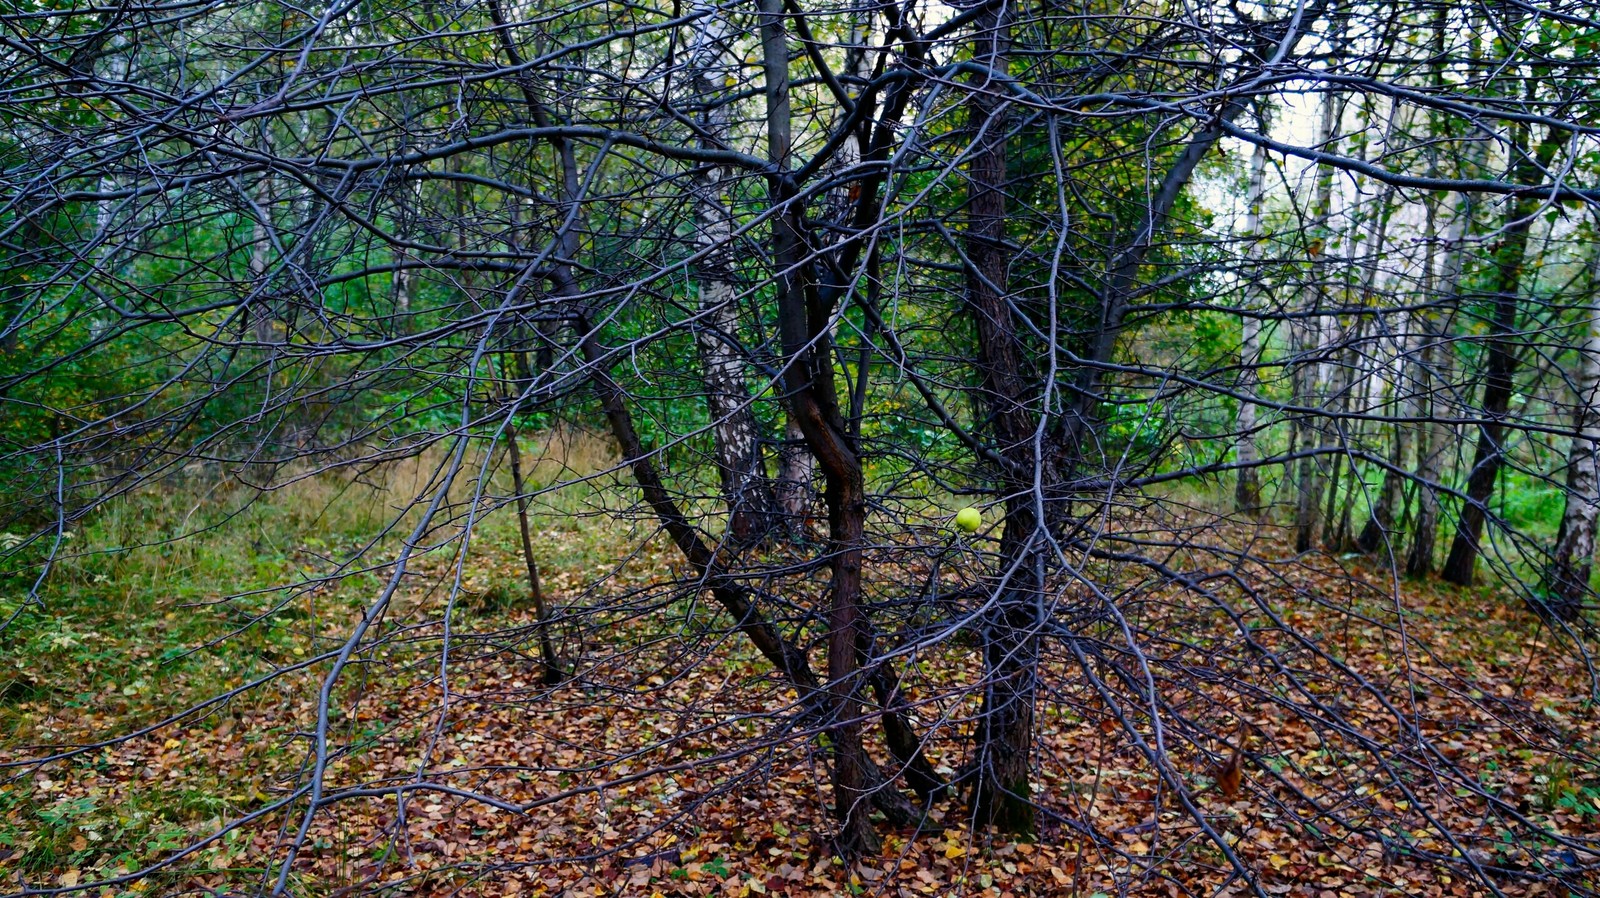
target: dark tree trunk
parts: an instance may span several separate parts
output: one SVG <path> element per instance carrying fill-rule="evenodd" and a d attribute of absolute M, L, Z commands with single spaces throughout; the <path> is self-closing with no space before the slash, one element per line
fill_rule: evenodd
<path fill-rule="evenodd" d="M 875 791 L 883 786 L 862 743 L 860 648 L 869 643 L 869 629 L 860 601 L 866 497 L 863 470 L 840 410 L 832 363 L 832 345 L 827 325 L 831 312 L 807 275 L 806 260 L 811 257 L 803 229 L 803 207 L 788 175 L 791 139 L 787 41 L 782 0 L 758 0 L 767 116 L 768 159 L 775 171 L 768 178 L 772 206 L 784 210 L 774 218 L 772 263 L 785 365 L 785 384 L 794 417 L 825 476 L 832 577 L 827 638 L 829 726 L 835 811 L 840 821 L 835 848 L 847 858 L 875 854 L 881 846 L 869 816 Z"/>
<path fill-rule="evenodd" d="M 1506 434 L 1504 419 L 1513 394 L 1517 360 L 1513 343 L 1519 306 L 1515 293 L 1506 293 L 1508 261 L 1503 259 L 1496 263 L 1502 270 L 1494 300 L 1494 315 L 1491 321 L 1491 340 L 1479 414 L 1483 421 L 1479 426 L 1479 436 L 1470 470 L 1460 521 L 1448 555 L 1441 572 L 1442 579 L 1460 585 L 1472 585 L 1488 508 L 1504 459 L 1502 442 Z M 1496 256 L 1516 255 L 1516 265 L 1520 270 L 1522 245 L 1526 243 L 1526 231 L 1519 237 L 1509 233 L 1506 238 L 1513 248 L 1502 245 Z M 1509 289 L 1516 290 L 1517 275 L 1511 274 Z"/>
<path fill-rule="evenodd" d="M 1461 585 L 1472 585 L 1489 504 L 1504 461 L 1505 420 L 1516 386 L 1520 293 L 1533 214 L 1540 202 L 1535 198 L 1521 197 L 1508 202 L 1505 228 L 1493 255 L 1495 267 L 1493 310 L 1480 412 L 1479 437 L 1469 475 L 1460 521 L 1441 575 L 1445 581 Z M 1543 176 L 1564 138 L 1562 132 L 1554 131 L 1542 141 L 1531 159 L 1527 154 L 1527 126 L 1519 124 L 1514 145 L 1520 158 L 1516 166 L 1516 183 L 1534 184 Z"/>
<path fill-rule="evenodd" d="M 976 776 L 972 791 L 973 817 L 1009 834 L 1032 834 L 1036 828 L 1036 812 L 1031 790 L 1031 767 L 1038 682 L 1039 643 L 1042 626 L 1042 557 L 1034 544 L 1040 531 L 1031 494 L 1008 499 L 1005 529 L 1001 539 L 1001 556 L 1005 559 L 1021 559 L 1020 565 L 1004 568 L 1011 572 L 1010 581 L 999 584 L 999 599 L 983 621 L 982 644 L 985 666 L 983 702 L 977 730 Z"/>
<path fill-rule="evenodd" d="M 1001 475 L 1007 499 L 1000 568 L 1035 573 L 1034 532 L 1040 522 L 1033 509 L 1032 478 L 1045 476 L 1032 445 L 1034 411 L 1025 404 L 1032 394 L 1023 366 L 1022 350 L 1010 301 L 1005 292 L 1012 255 L 1005 241 L 1008 169 L 1006 138 L 1008 123 L 1006 91 L 994 78 L 977 77 L 969 101 L 969 121 L 974 148 L 970 165 L 965 252 L 972 265 L 966 277 L 967 300 L 978 334 L 980 370 L 993 412 L 998 454 L 1009 466 Z M 1037 583 L 1031 591 L 1016 582 L 997 585 L 998 599 L 983 619 L 981 637 L 985 663 L 983 705 L 980 713 L 971 797 L 975 820 L 1012 834 L 1030 834 L 1036 829 L 1030 774 L 1038 646 Z M 1009 69 L 1010 12 L 996 5 L 978 19 L 973 59 L 996 73 Z"/>

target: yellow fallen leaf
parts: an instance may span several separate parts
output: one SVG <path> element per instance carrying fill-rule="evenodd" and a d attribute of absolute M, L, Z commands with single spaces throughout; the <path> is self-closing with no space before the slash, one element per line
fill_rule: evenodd
<path fill-rule="evenodd" d="M 946 848 L 944 853 L 946 858 L 952 859 L 961 857 L 966 853 L 965 849 L 962 845 L 952 842 Z"/>
<path fill-rule="evenodd" d="M 1288 858 L 1278 854 L 1274 854 L 1270 856 L 1269 861 L 1273 868 L 1280 870 L 1290 862 Z"/>

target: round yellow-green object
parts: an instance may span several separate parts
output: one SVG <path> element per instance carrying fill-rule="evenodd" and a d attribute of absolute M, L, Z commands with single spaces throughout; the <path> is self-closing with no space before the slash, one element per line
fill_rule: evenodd
<path fill-rule="evenodd" d="M 955 517 L 955 526 L 963 532 L 968 533 L 975 532 L 981 526 L 982 520 L 980 512 L 975 507 L 967 507 L 960 510 Z"/>

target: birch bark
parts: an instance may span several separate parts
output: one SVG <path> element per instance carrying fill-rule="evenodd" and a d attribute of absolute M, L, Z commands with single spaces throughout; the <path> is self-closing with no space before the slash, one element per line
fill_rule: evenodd
<path fill-rule="evenodd" d="M 1240 401 L 1236 424 L 1236 460 L 1239 466 L 1236 484 L 1236 508 L 1241 513 L 1254 515 L 1260 512 L 1260 489 L 1257 469 L 1253 466 L 1260 458 L 1257 429 L 1257 408 L 1253 402 L 1259 383 L 1257 368 L 1261 360 L 1260 320 L 1251 314 L 1258 304 L 1261 291 L 1260 270 L 1252 265 L 1244 299 L 1246 312 L 1241 318 L 1240 373 L 1238 387 Z M 1267 154 L 1265 146 L 1258 143 L 1253 150 L 1247 192 L 1246 238 L 1249 242 L 1245 254 L 1249 264 L 1260 259 L 1261 215 Z M 1263 121 L 1263 133 L 1267 130 Z"/>
<path fill-rule="evenodd" d="M 694 204 L 697 247 L 701 255 L 697 266 L 698 310 L 693 331 L 702 372 L 722 493 L 729 509 L 728 537 L 735 546 L 760 542 L 770 528 L 774 499 L 763 463 L 757 425 L 745 371 L 745 355 L 739 340 L 734 224 L 728 197 L 732 181 L 727 170 L 715 164 L 702 167 L 695 177 Z M 697 103 L 702 107 L 700 144 L 710 149 L 731 146 L 730 103 L 726 86 L 738 66 L 728 51 L 733 30 L 724 12 L 713 4 L 696 4 L 695 44 L 690 55 L 693 87 Z"/>
<path fill-rule="evenodd" d="M 1590 307 L 1585 311 L 1588 318 L 1584 342 L 1579 351 L 1574 417 L 1574 436 L 1569 452 L 1565 507 L 1552 559 L 1548 613 L 1560 620 L 1571 622 L 1579 616 L 1588 594 L 1595 550 L 1596 526 L 1600 513 L 1600 459 L 1596 457 L 1600 449 L 1600 308 L 1594 307 L 1595 279 L 1600 276 L 1600 250 L 1595 250 L 1591 260 Z"/>

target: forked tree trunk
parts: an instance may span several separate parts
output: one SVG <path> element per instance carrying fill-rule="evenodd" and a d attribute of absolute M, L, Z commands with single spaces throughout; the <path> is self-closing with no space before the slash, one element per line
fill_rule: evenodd
<path fill-rule="evenodd" d="M 703 540 L 667 487 L 653 460 L 657 456 L 638 435 L 625 393 L 608 371 L 611 360 L 581 305 L 568 310 L 578 335 L 578 348 L 606 418 L 647 504 L 690 566 L 694 578 L 705 584 L 718 603 L 765 657 L 797 690 L 808 721 L 826 713 L 840 725 L 831 729 L 835 757 L 847 761 L 834 775 L 841 808 L 850 809 L 838 846 L 847 853 L 865 853 L 877 846 L 864 798 L 899 826 L 918 819 L 861 746 L 856 716 L 839 718 L 833 691 L 841 685 L 857 686 L 854 655 L 840 659 L 842 673 L 824 687 L 813 671 L 806 651 L 790 640 L 765 616 L 746 585 L 723 569 L 721 555 Z M 771 1 L 762 11 L 769 117 L 774 126 L 769 135 L 771 159 L 787 158 L 788 132 L 787 68 L 780 4 Z M 923 752 L 923 744 L 897 702 L 879 712 L 892 752 L 917 790 L 928 797 L 943 790 L 943 782 Z M 860 540 L 857 530 L 854 580 L 848 575 L 851 559 L 846 552 L 835 552 L 835 609 L 854 614 L 866 625 L 858 605 Z M 781 263 L 796 259 L 802 212 L 796 204 L 793 213 L 776 224 L 778 271 L 794 271 L 797 267 Z M 564 203 L 578 203 L 578 169 L 571 143 L 560 136 L 548 138 L 561 163 Z M 803 288 L 780 296 L 780 317 L 785 328 L 804 327 Z M 490 0 L 489 9 L 510 63 L 519 66 L 523 63 L 498 0 Z M 575 299 L 582 293 L 569 264 L 557 264 L 548 275 L 553 289 L 562 298 Z M 830 662 L 841 639 L 870 645 L 870 627 L 847 626 L 830 632 Z M 544 127 L 551 119 L 530 88 L 524 93 L 536 122 Z M 898 681 L 889 662 L 881 662 L 869 674 L 875 683 L 891 684 Z M 577 247 L 574 232 L 558 233 L 562 259 L 575 258 Z M 835 502 L 864 525 L 865 503 L 845 500 Z M 800 386 L 806 390 L 807 411 L 818 412 L 809 374 L 801 374 Z M 816 345 L 802 332 L 797 336 L 802 345 Z M 800 364 L 815 366 L 817 357 L 806 357 Z M 775 194 L 776 202 L 795 199 Z M 848 525 L 838 534 L 848 540 Z M 894 112 L 895 117 L 904 107 L 902 99 Z M 784 330 L 786 348 L 792 334 Z M 827 347 L 816 350 L 826 359 Z"/>
<path fill-rule="evenodd" d="M 875 793 L 883 786 L 862 743 L 862 691 L 865 684 L 860 667 L 862 647 L 870 644 L 870 626 L 861 604 L 866 498 L 864 476 L 856 449 L 841 416 L 825 315 L 812 315 L 807 300 L 806 261 L 811 254 L 805 238 L 802 204 L 787 176 L 792 148 L 788 43 L 783 0 L 759 0 L 761 46 L 767 119 L 767 153 L 774 172 L 768 180 L 772 206 L 783 210 L 774 217 L 772 263 L 784 357 L 785 383 L 792 414 L 825 474 L 832 576 L 827 639 L 829 719 L 835 811 L 840 821 L 836 849 L 848 858 L 875 854 L 880 844 L 869 815 Z"/>

